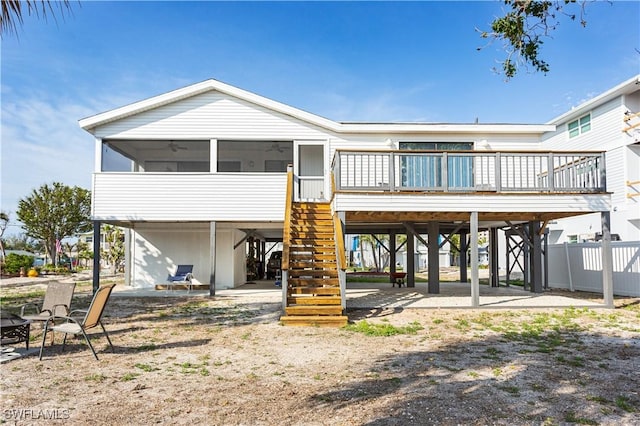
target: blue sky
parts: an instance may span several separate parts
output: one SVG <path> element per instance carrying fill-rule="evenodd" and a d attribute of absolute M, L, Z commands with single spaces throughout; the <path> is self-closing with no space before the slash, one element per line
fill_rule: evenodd
<path fill-rule="evenodd" d="M 1 72 L 2 131 L 1 160 L 1 208 L 14 219 L 18 201 L 43 184 L 55 181 L 90 188 L 93 165 L 93 137 L 78 127 L 78 119 L 201 81 L 210 77 L 278 101 L 338 121 L 374 121 L 479 122 L 542 123 L 640 72 L 640 5 L 638 1 L 595 2 L 586 7 L 587 28 L 565 20 L 540 52 L 552 67 L 548 75 L 524 72 L 509 81 L 491 71 L 505 55 L 499 42 L 478 51 L 485 43 L 475 29 L 488 29 L 494 17 L 503 14 L 503 1 L 447 2 L 77 2 L 71 0 L 72 13 L 45 20 L 27 16 L 18 34 L 3 37 Z M 8 233 L 20 232 L 16 225 Z"/>

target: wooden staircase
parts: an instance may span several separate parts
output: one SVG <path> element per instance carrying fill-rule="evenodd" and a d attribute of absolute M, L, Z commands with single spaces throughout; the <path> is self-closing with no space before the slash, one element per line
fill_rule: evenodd
<path fill-rule="evenodd" d="M 292 202 L 291 210 L 288 232 L 289 263 L 285 313 L 279 320 L 285 325 L 342 326 L 347 324 L 348 319 L 343 313 L 335 244 L 334 222 L 331 213 L 329 203 Z"/>

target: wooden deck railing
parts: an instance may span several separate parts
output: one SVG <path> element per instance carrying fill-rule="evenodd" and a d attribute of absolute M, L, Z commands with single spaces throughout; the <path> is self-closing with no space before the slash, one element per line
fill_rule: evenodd
<path fill-rule="evenodd" d="M 373 191 L 390 192 L 413 191 L 448 192 L 538 192 L 545 193 L 592 192 L 605 192 L 606 188 L 604 152 L 598 152 L 482 151 L 450 151 L 446 152 L 426 151 L 365 151 L 337 150 L 333 160 L 332 171 L 337 191 Z"/>

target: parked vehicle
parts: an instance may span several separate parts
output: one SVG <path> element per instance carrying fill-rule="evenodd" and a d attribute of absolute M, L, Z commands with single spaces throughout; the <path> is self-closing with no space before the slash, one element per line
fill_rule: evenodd
<path fill-rule="evenodd" d="M 271 254 L 267 264 L 266 279 L 275 279 L 278 272 L 281 269 L 282 251 L 275 251 L 271 253 Z"/>

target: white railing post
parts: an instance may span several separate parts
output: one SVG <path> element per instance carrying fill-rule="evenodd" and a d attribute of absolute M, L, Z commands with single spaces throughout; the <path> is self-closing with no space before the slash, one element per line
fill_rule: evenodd
<path fill-rule="evenodd" d="M 554 192 L 555 190 L 554 173 L 554 154 L 552 153 L 548 153 L 548 159 L 547 172 L 548 180 L 547 185 L 550 192 Z"/>
<path fill-rule="evenodd" d="M 599 177 L 600 181 L 599 184 L 600 188 L 598 188 L 602 191 L 607 191 L 606 174 L 606 167 L 605 154 L 601 152 L 599 159 Z"/>
<path fill-rule="evenodd" d="M 334 166 L 334 180 L 337 191 L 341 189 L 341 152 L 337 152 L 336 159 Z"/>
<path fill-rule="evenodd" d="M 495 153 L 495 182 L 496 192 L 500 193 L 502 189 L 501 174 L 501 156 L 500 152 L 496 152 L 498 153 Z"/>
<path fill-rule="evenodd" d="M 395 156 L 394 152 L 390 152 L 389 155 L 389 191 L 391 192 L 395 192 Z"/>

